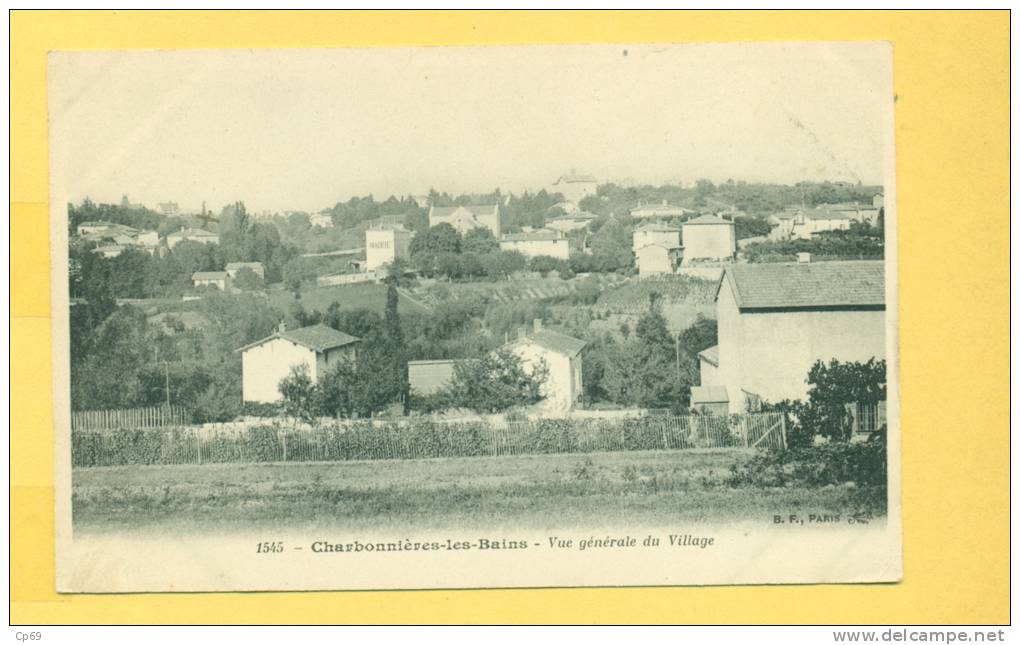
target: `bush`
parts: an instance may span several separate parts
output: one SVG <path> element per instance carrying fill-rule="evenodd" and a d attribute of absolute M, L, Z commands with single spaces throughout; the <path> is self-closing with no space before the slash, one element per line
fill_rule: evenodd
<path fill-rule="evenodd" d="M 851 484 L 861 487 L 874 487 L 885 489 L 887 481 L 886 443 L 883 436 L 875 440 L 859 443 L 846 443 L 834 442 L 811 447 L 761 452 L 746 462 L 732 466 L 728 483 L 732 486 L 783 487 L 800 485 L 814 487 Z"/>

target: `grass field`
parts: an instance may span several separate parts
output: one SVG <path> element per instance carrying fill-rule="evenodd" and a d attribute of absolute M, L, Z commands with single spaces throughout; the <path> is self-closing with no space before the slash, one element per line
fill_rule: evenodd
<path fill-rule="evenodd" d="M 727 449 L 612 453 L 328 463 L 117 467 L 78 469 L 73 474 L 73 506 L 76 532 L 162 531 L 227 532 L 277 526 L 292 528 L 400 529 L 525 527 L 539 529 L 559 526 L 656 525 L 677 522 L 767 521 L 775 512 L 844 513 L 860 509 L 857 491 L 846 487 L 761 489 L 730 487 L 725 481 L 731 465 L 752 456 L 749 451 Z"/>

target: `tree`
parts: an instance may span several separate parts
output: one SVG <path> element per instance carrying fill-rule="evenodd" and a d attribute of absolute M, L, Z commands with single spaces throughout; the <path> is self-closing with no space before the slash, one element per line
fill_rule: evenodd
<path fill-rule="evenodd" d="M 441 223 L 415 236 L 411 241 L 409 248 L 409 252 L 411 256 L 435 255 L 443 253 L 459 253 L 461 249 L 461 236 L 449 223 Z"/>
<path fill-rule="evenodd" d="M 283 267 L 283 280 L 287 287 L 293 291 L 298 291 L 304 282 L 313 278 L 316 276 L 315 266 L 310 259 L 298 256 L 289 260 Z"/>
<path fill-rule="evenodd" d="M 680 334 L 679 342 L 682 349 L 694 359 L 702 351 L 718 344 L 717 322 L 702 315 L 699 313 L 693 324 Z"/>
<path fill-rule="evenodd" d="M 489 229 L 479 227 L 469 230 L 463 237 L 462 249 L 464 253 L 471 253 L 482 255 L 499 250 L 499 243 Z"/>
<path fill-rule="evenodd" d="M 628 233 L 621 223 L 614 219 L 610 219 L 599 228 L 592 238 L 591 247 L 596 264 L 601 271 L 612 271 L 633 266 L 632 242 Z"/>
<path fill-rule="evenodd" d="M 886 399 L 886 361 L 872 358 L 865 362 L 844 362 L 834 359 L 828 364 L 818 361 L 811 367 L 806 380 L 810 387 L 808 393 L 808 403 L 800 420 L 805 427 L 813 429 L 813 433 L 839 440 L 849 440 L 852 429 L 850 416 L 846 409 L 846 404 L 858 403 L 873 404 Z"/>
<path fill-rule="evenodd" d="M 435 395 L 442 407 L 470 409 L 480 413 L 493 413 L 503 411 L 513 407 L 530 405 L 542 399 L 541 387 L 548 377 L 548 366 L 543 362 L 535 363 L 530 370 L 525 367 L 520 357 L 507 350 L 498 350 L 477 358 L 455 362 L 451 381 Z"/>
<path fill-rule="evenodd" d="M 243 267 L 237 271 L 233 281 L 234 285 L 240 289 L 246 291 L 251 291 L 259 289 L 263 286 L 262 278 L 253 270 L 249 267 Z"/>
<path fill-rule="evenodd" d="M 387 297 L 384 320 L 384 327 L 389 357 L 390 376 L 398 385 L 399 398 L 403 401 L 405 415 L 408 411 L 408 396 L 409 390 L 407 356 L 407 351 L 398 311 L 398 294 L 394 285 L 390 284 L 387 289 Z"/>
<path fill-rule="evenodd" d="M 317 397 L 315 386 L 312 382 L 307 364 L 302 363 L 292 367 L 289 374 L 279 382 L 278 388 L 283 398 L 284 411 L 290 416 L 310 423 L 316 417 Z"/>
<path fill-rule="evenodd" d="M 661 312 L 660 301 L 661 295 L 653 291 L 649 296 L 649 308 L 639 319 L 635 329 L 637 339 L 644 345 L 648 352 L 655 354 L 672 354 L 674 350 L 674 343 L 666 322 L 665 318 Z"/>

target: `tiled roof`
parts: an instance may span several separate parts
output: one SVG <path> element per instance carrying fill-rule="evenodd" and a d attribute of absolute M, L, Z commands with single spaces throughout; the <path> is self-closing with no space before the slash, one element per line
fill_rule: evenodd
<path fill-rule="evenodd" d="M 204 271 L 193 273 L 192 280 L 225 280 L 229 275 L 223 271 Z"/>
<path fill-rule="evenodd" d="M 430 360 L 426 361 L 408 361 L 408 373 L 410 388 L 419 393 L 429 395 L 439 390 L 452 380 L 455 361 L 451 360 Z"/>
<path fill-rule="evenodd" d="M 654 223 L 647 223 L 635 229 L 635 232 L 674 232 L 679 233 L 680 229 L 671 225 Z"/>
<path fill-rule="evenodd" d="M 585 341 L 557 332 L 549 330 L 542 330 L 527 337 L 513 342 L 530 341 L 545 349 L 566 355 L 572 357 L 579 353 L 587 344 Z"/>
<path fill-rule="evenodd" d="M 848 261 L 768 264 L 736 264 L 726 268 L 724 279 L 719 285 L 729 284 L 733 291 L 739 309 L 812 308 L 843 308 L 885 306 L 884 261 Z"/>
<path fill-rule="evenodd" d="M 718 367 L 719 363 L 719 347 L 716 345 L 699 352 L 698 356 L 710 363 Z"/>
<path fill-rule="evenodd" d="M 693 386 L 691 389 L 691 404 L 702 404 L 728 402 L 728 394 L 725 386 Z"/>
<path fill-rule="evenodd" d="M 706 214 L 690 220 L 683 223 L 684 226 L 693 225 L 728 225 L 732 226 L 733 222 L 718 217 L 714 215 L 708 215 Z"/>
<path fill-rule="evenodd" d="M 322 324 L 317 324 L 311 326 L 279 332 L 238 349 L 238 352 L 257 346 L 274 339 L 281 338 L 309 348 L 315 351 L 320 352 L 358 342 L 360 339 Z"/>
<path fill-rule="evenodd" d="M 498 207 L 495 203 L 490 205 L 470 205 L 446 207 L 431 207 L 430 216 L 439 217 L 446 217 L 452 214 L 462 208 L 476 216 L 490 216 L 496 214 Z"/>

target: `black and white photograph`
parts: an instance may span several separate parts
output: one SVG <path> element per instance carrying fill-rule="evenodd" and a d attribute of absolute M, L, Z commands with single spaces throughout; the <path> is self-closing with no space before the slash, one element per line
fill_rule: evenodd
<path fill-rule="evenodd" d="M 349 49 L 51 52 L 48 63 L 58 588 L 65 592 L 317 590 L 893 582 L 901 577 L 895 168 L 891 45 L 881 42 L 445 47 Z"/>

